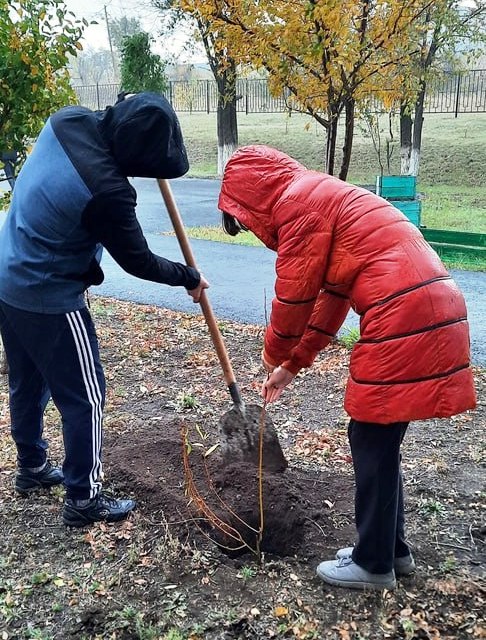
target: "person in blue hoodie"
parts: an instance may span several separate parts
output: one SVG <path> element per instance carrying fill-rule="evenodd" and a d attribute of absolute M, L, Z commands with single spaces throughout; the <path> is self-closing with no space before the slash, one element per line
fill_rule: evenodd
<path fill-rule="evenodd" d="M 103 246 L 126 272 L 143 279 L 168 285 L 184 287 L 196 303 L 209 284 L 197 270 L 154 254 L 149 248 L 135 214 L 136 192 L 127 177 L 175 178 L 186 174 L 189 166 L 179 122 L 170 104 L 159 94 L 145 92 L 128 96 L 121 93 L 118 103 L 100 112 L 77 106 L 64 107 L 48 119 L 31 153 L 18 175 L 9 212 L 0 233 L 0 330 L 8 361 L 11 432 L 17 448 L 17 466 L 15 489 L 22 494 L 63 483 L 67 490 L 62 515 L 67 526 L 83 526 L 99 520 L 116 521 L 124 518 L 137 506 L 133 500 L 111 497 L 102 491 L 102 424 L 105 395 L 105 382 L 95 329 L 86 304 L 86 290 L 92 285 L 100 284 L 104 278 L 100 263 Z M 52 465 L 47 456 L 47 443 L 43 437 L 43 413 L 50 395 L 61 414 L 65 454 L 62 470 Z"/>

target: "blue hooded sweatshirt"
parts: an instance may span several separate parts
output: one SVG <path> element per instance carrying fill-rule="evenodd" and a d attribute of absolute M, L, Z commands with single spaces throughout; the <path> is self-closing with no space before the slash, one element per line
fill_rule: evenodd
<path fill-rule="evenodd" d="M 103 111 L 94 111 L 76 106 L 63 108 L 48 119 L 31 153 L 20 172 L 15 185 L 11 206 L 4 224 L 0 230 L 0 300 L 22 310 L 41 313 L 66 313 L 85 307 L 84 291 L 91 285 L 101 283 L 104 277 L 99 262 L 103 246 L 126 272 L 143 279 L 189 289 L 197 288 L 200 278 L 197 270 L 153 254 L 149 248 L 135 214 L 136 193 L 126 177 L 174 178 L 184 175 L 189 167 L 178 119 L 170 105 L 161 95 L 145 92 L 126 98 Z"/>

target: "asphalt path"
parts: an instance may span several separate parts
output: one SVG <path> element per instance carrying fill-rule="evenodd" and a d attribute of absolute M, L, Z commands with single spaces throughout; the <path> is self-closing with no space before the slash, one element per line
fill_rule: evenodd
<path fill-rule="evenodd" d="M 264 325 L 269 316 L 275 275 L 275 253 L 263 247 L 250 247 L 200 240 L 191 240 L 191 245 L 199 267 L 211 284 L 208 295 L 215 314 L 218 318 L 253 324 Z M 114 262 L 108 253 L 104 252 L 102 267 L 105 273 L 105 283 L 91 289 L 93 294 L 164 307 L 173 310 L 191 313 L 200 313 L 199 306 L 194 304 L 183 288 L 166 286 L 141 280 L 127 274 Z M 183 261 L 177 239 L 163 234 L 172 230 L 171 224 L 155 179 L 134 179 L 132 183 L 138 194 L 137 215 L 151 249 L 156 253 L 172 260 Z M 220 180 L 182 178 L 171 181 L 172 190 L 185 226 L 219 226 L 221 216 L 217 208 Z M 476 364 L 486 367 L 486 274 L 482 272 L 450 271 L 466 298 L 471 336 L 472 360 Z M 358 316 L 351 310 L 341 331 L 358 326 Z M 3 218 L 0 212 L 0 225 Z"/>
<path fill-rule="evenodd" d="M 246 247 L 202 240 L 191 240 L 191 245 L 199 267 L 211 284 L 208 295 L 217 318 L 264 325 L 269 316 L 275 276 L 275 253 L 263 247 Z M 181 288 L 164 286 L 140 280 L 124 273 L 105 251 L 102 263 L 106 281 L 100 286 L 92 289 L 92 293 L 143 303 L 151 304 L 189 313 L 199 313 L 199 309 Z M 151 249 L 156 253 L 172 260 L 183 261 L 177 239 L 163 234 L 173 230 L 156 182 L 148 179 L 134 179 L 132 182 L 138 193 L 137 214 Z M 221 226 L 221 216 L 217 206 L 220 184 L 219 180 L 183 178 L 171 181 L 171 187 L 185 226 Z M 466 298 L 471 332 L 472 359 L 475 364 L 486 366 L 486 274 L 482 272 L 450 271 Z M 351 310 L 341 331 L 358 326 L 358 316 Z"/>

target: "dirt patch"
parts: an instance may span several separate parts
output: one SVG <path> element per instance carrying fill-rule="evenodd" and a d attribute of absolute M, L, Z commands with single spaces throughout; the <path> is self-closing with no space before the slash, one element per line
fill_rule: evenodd
<path fill-rule="evenodd" d="M 174 524 L 178 537 L 208 538 L 231 556 L 255 553 L 259 550 L 278 556 L 291 556 L 298 552 L 307 557 L 317 558 L 322 551 L 324 537 L 334 535 L 333 519 L 325 512 L 324 495 L 333 496 L 334 508 L 352 520 L 351 479 L 339 473 L 311 471 L 304 475 L 294 468 L 279 473 L 264 472 L 261 477 L 258 466 L 240 462 L 225 464 L 217 450 L 208 457 L 203 456 L 211 447 L 201 441 L 198 431 L 190 428 L 190 420 L 172 420 L 163 426 L 163 437 L 155 435 L 153 428 L 141 425 L 121 435 L 109 435 L 106 442 L 106 465 L 109 477 L 118 487 L 120 491 L 140 497 L 142 510 L 162 509 L 168 522 Z M 260 541 L 258 533 L 261 528 L 260 492 L 264 519 L 263 534 Z M 192 451 L 186 456 L 190 472 L 184 472 L 184 453 L 189 447 Z M 180 433 L 189 428 L 188 444 L 184 443 Z M 350 527 L 344 534 L 352 539 L 353 533 Z M 188 493 L 188 483 L 193 494 Z M 204 502 L 204 509 L 198 508 Z"/>
<path fill-rule="evenodd" d="M 98 524 L 85 530 L 67 530 L 59 520 L 64 491 L 58 489 L 21 500 L 12 492 L 16 456 L 8 432 L 7 387 L 4 379 L 0 385 L 0 639 L 58 640 L 222 640 L 278 638 L 349 640 L 373 639 L 440 640 L 484 639 L 485 581 L 484 467 L 485 463 L 485 406 L 450 420 L 433 420 L 411 425 L 403 445 L 407 530 L 418 566 L 415 576 L 400 580 L 395 592 L 362 593 L 328 587 L 315 578 L 315 565 L 354 541 L 352 467 L 346 432 L 348 418 L 342 408 L 349 353 L 339 345 L 331 346 L 310 371 L 299 376 L 280 402 L 268 408 L 290 466 L 284 473 L 264 473 L 261 488 L 255 466 L 223 463 L 218 446 L 218 422 L 231 403 L 202 319 L 155 308 L 99 299 L 92 304 L 108 383 L 104 448 L 106 489 L 138 499 L 138 509 L 128 521 L 113 525 Z M 262 328 L 225 323 L 221 325 L 245 401 L 260 404 L 258 393 L 262 374 L 259 364 Z M 62 461 L 62 444 L 58 413 L 50 406 L 45 424 L 52 458 Z M 484 403 L 485 372 L 475 371 L 479 396 Z M 260 494 L 263 498 L 264 527 L 261 541 L 256 533 L 261 525 Z M 227 532 L 236 529 L 246 545 L 236 551 L 240 540 Z M 206 511 L 197 508 L 203 499 Z M 257 563 L 258 543 L 262 562 Z"/>

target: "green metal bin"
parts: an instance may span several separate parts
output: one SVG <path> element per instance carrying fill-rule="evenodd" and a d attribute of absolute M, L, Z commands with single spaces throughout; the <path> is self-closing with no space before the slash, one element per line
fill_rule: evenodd
<path fill-rule="evenodd" d="M 394 175 L 392 176 L 377 176 L 376 187 L 376 194 L 388 200 L 413 200 L 416 196 L 416 176 L 402 175 Z"/>
<path fill-rule="evenodd" d="M 391 200 L 388 202 L 405 214 L 408 219 L 416 226 L 419 227 L 421 223 L 421 201 L 417 200 Z"/>

